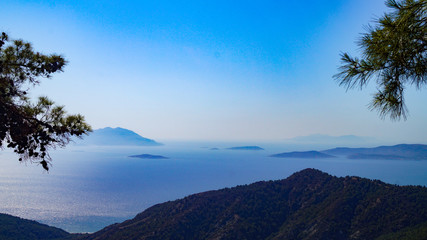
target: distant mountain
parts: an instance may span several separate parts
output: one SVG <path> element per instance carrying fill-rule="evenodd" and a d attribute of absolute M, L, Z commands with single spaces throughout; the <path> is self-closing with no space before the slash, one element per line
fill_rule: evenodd
<path fill-rule="evenodd" d="M 107 146 L 112 146 L 116 145 L 123 146 L 154 146 L 163 145 L 151 139 L 145 138 L 130 130 L 118 127 L 114 128 L 107 127 L 105 128 L 95 130 L 87 136 L 84 136 L 83 140 L 77 139 L 75 141 L 77 145 L 86 145 Z"/>
<path fill-rule="evenodd" d="M 387 160 L 408 160 L 413 159 L 414 161 L 414 158 L 406 157 L 397 155 L 381 154 L 367 154 L 355 153 L 357 154 L 352 154 L 347 156 L 348 159 L 371 159 L 382 160 L 380 159 Z"/>
<path fill-rule="evenodd" d="M 150 159 L 168 159 L 168 157 L 166 157 L 159 155 L 143 154 L 139 155 L 134 155 L 128 156 L 134 158 Z"/>
<path fill-rule="evenodd" d="M 35 221 L 29 220 L 24 219 L 6 214 L 0 214 L 0 239 L 5 240 L 46 240 L 69 239 L 74 239 L 80 236 L 75 234 L 70 234 L 64 230 L 39 223 Z"/>
<path fill-rule="evenodd" d="M 393 146 L 383 146 L 371 148 L 354 148 L 342 147 L 330 149 L 318 152 L 319 151 L 292 152 L 288 152 L 271 155 L 271 157 L 286 158 L 330 158 L 338 156 L 345 156 L 350 159 L 374 159 L 397 160 L 427 160 L 427 145 L 417 144 L 401 144 Z"/>
<path fill-rule="evenodd" d="M 364 137 L 352 135 L 334 136 L 327 135 L 321 134 L 312 134 L 314 135 L 302 136 L 296 137 L 284 140 L 287 142 L 302 144 L 313 144 L 336 145 L 362 145 L 371 143 L 375 141 L 375 139 L 371 137 Z"/>
<path fill-rule="evenodd" d="M 264 150 L 264 149 L 258 146 L 238 146 L 240 147 L 236 147 L 226 148 L 229 150 L 256 150 L 256 151 L 260 150 Z"/>
<path fill-rule="evenodd" d="M 400 159 L 423 160 L 427 160 L 427 145 L 419 144 L 398 144 L 400 145 L 388 146 L 383 146 L 372 148 L 351 148 L 343 147 L 337 148 L 321 151 L 323 153 L 334 155 L 339 155 L 354 159 Z"/>
<path fill-rule="evenodd" d="M 331 155 L 324 153 L 323 153 L 316 151 L 305 151 L 303 152 L 288 152 L 271 155 L 270 157 L 283 158 L 335 158 L 336 156 Z"/>
<path fill-rule="evenodd" d="M 357 177 L 334 177 L 314 169 L 307 169 L 296 173 L 284 180 L 263 182 L 191 195 L 185 198 L 156 205 L 139 214 L 135 218 L 119 224 L 114 224 L 83 238 L 87 240 L 101 239 L 105 240 L 136 239 L 164 240 L 171 239 L 268 239 L 272 240 L 287 239 L 424 239 L 427 231 L 427 187 L 389 185 L 377 180 L 370 180 Z M 409 238 L 419 236 L 423 238 Z"/>

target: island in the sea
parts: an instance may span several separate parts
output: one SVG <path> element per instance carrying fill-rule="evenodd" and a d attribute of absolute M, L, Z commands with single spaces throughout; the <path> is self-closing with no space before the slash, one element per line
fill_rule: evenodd
<path fill-rule="evenodd" d="M 107 127 L 105 128 L 95 130 L 88 135 L 83 137 L 83 139 L 75 139 L 74 141 L 76 145 L 85 146 L 158 146 L 163 145 L 151 139 L 145 138 L 134 132 L 130 130 L 118 127 L 116 128 Z"/>
<path fill-rule="evenodd" d="M 398 144 L 400 145 L 388 146 L 383 146 L 371 148 L 354 148 L 342 147 L 319 151 L 291 152 L 287 152 L 271 155 L 269 157 L 288 158 L 333 158 L 337 156 L 346 157 L 349 159 L 366 159 L 389 160 L 427 160 L 427 145 L 419 144 Z"/>
<path fill-rule="evenodd" d="M 134 155 L 128 156 L 134 158 L 149 159 L 169 159 L 169 158 L 164 156 L 158 155 L 145 154 L 142 154 L 138 155 Z"/>
<path fill-rule="evenodd" d="M 409 157 L 396 155 L 380 154 L 368 154 L 356 153 L 347 156 L 348 159 L 375 159 L 382 160 L 380 159 L 387 160 L 411 160 L 409 159 L 418 160 Z"/>
<path fill-rule="evenodd" d="M 229 150 L 254 150 L 252 151 L 264 150 L 264 149 L 258 146 L 238 146 L 240 147 L 236 147 L 226 148 Z"/>
<path fill-rule="evenodd" d="M 287 152 L 276 154 L 270 155 L 270 157 L 285 158 L 335 158 L 335 156 L 323 153 L 316 151 L 305 151 L 301 152 L 296 151 L 292 152 Z"/>
<path fill-rule="evenodd" d="M 398 160 L 427 160 L 427 145 L 421 144 L 399 144 L 392 146 L 382 146 L 371 148 L 349 148 L 343 147 L 337 148 L 321 151 L 322 153 L 335 155 L 340 156 L 345 156 L 350 159 L 375 159 Z"/>

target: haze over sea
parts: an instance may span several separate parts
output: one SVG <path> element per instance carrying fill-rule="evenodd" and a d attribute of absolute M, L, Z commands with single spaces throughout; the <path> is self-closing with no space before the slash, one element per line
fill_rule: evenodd
<path fill-rule="evenodd" d="M 257 181 L 283 179 L 295 172 L 307 168 L 315 168 L 337 176 L 355 175 L 372 179 L 378 179 L 391 184 L 408 185 L 427 185 L 427 161 L 385 160 L 361 160 L 342 158 L 318 159 L 286 159 L 267 157 L 278 152 L 301 150 L 324 150 L 329 146 L 256 143 L 265 151 L 235 151 L 225 149 L 233 146 L 255 145 L 254 143 L 182 142 L 166 142 L 164 146 L 148 147 L 83 147 L 73 146 L 52 152 L 53 164 L 49 172 L 45 172 L 36 164 L 20 164 L 17 160 L 17 155 L 7 151 L 0 152 L 0 212 L 35 220 L 73 232 L 93 232 L 113 223 L 122 221 L 133 217 L 138 213 L 155 204 L 184 197 L 190 194 L 250 183 Z M 127 157 L 131 155 L 143 154 L 145 153 L 165 156 L 170 159 L 141 159 Z"/>
<path fill-rule="evenodd" d="M 0 33 L 4 31 L 13 39 L 21 39 L 32 43 L 34 50 L 46 54 L 61 54 L 68 63 L 63 73 L 54 75 L 52 79 L 36 79 L 41 82 L 34 89 L 29 85 L 29 96 L 33 101 L 39 96 L 47 96 L 71 114 L 80 113 L 94 129 L 110 126 L 123 126 L 166 145 L 153 147 L 92 147 L 72 146 L 50 152 L 53 162 L 49 172 L 45 172 L 39 164 L 19 163 L 18 156 L 7 149 L 0 151 L 0 212 L 35 220 L 73 232 L 94 232 L 110 224 L 131 218 L 152 205 L 184 197 L 191 194 L 265 180 L 283 179 L 302 169 L 315 168 L 336 176 L 354 175 L 401 185 L 427 185 L 427 161 L 350 159 L 344 158 L 313 159 L 273 158 L 268 155 L 291 151 L 322 150 L 339 146 L 257 142 L 269 140 L 273 141 L 316 133 L 336 135 L 356 134 L 380 139 L 381 143 L 369 147 L 402 143 L 427 143 L 426 89 L 405 85 L 405 102 L 410 112 L 408 120 L 396 122 L 381 119 L 376 111 L 368 111 L 367 106 L 381 87 L 374 78 L 362 91 L 345 91 L 333 77 L 342 65 L 340 52 L 356 57 L 361 56 L 357 43 L 369 24 L 375 26 L 374 20 L 390 11 L 382 0 L 284 1 L 125 1 L 121 0 L 95 1 L 1 0 L 0 5 Z M 224 148 L 255 145 L 266 149 L 258 151 L 232 151 Z M 222 140 L 235 142 L 177 142 L 159 141 L 163 138 L 179 140 L 205 139 L 212 141 Z M 142 154 L 162 155 L 169 159 L 144 159 L 127 157 Z"/>

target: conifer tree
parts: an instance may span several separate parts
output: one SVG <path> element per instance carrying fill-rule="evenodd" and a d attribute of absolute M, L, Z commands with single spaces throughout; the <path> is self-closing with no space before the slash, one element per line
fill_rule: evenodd
<path fill-rule="evenodd" d="M 427 0 L 387 0 L 386 5 L 393 10 L 377 20 L 374 26 L 367 26 L 368 32 L 364 34 L 358 43 L 362 51 L 361 58 L 353 57 L 346 53 L 341 54 L 342 65 L 339 73 L 334 76 L 338 81 L 340 85 L 348 89 L 365 87 L 371 79 L 375 79 L 377 83 L 378 91 L 375 95 L 370 105 L 371 110 L 377 110 L 382 118 L 388 116 L 393 120 L 407 119 L 407 110 L 404 99 L 404 91 L 407 86 L 414 86 L 419 89 L 426 85 L 427 81 L 426 75 L 427 63 L 426 59 L 427 49 L 427 28 L 426 24 L 427 20 Z"/>
<path fill-rule="evenodd" d="M 0 147 L 6 147 L 11 148 L 20 156 L 19 161 L 27 160 L 40 163 L 44 169 L 48 170 L 51 159 L 47 150 L 60 146 L 64 146 L 71 140 L 71 136 L 75 136 L 80 137 L 90 131 L 91 127 L 86 123 L 83 116 L 79 115 L 67 115 L 63 106 L 58 106 L 46 97 L 41 97 L 34 104 L 28 96 L 28 88 L 33 87 L 39 83 L 42 78 L 50 78 L 54 73 L 62 72 L 66 62 L 60 55 L 46 55 L 34 51 L 30 43 L 19 40 L 10 40 L 7 34 L 2 33 L 0 37 Z"/>

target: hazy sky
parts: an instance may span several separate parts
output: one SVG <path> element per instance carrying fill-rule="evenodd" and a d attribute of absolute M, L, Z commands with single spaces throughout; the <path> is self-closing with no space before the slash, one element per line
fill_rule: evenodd
<path fill-rule="evenodd" d="M 382 0 L 358 0 L 302 1 L 298 0 L 264 1 L 106 1 L 78 0 L 60 1 L 36 0 L 32 1 L 2 0 L 0 4 L 0 31 L 5 31 L 13 38 L 20 38 L 32 42 L 35 49 L 47 53 L 60 53 L 70 62 L 63 72 L 46 81 L 31 91 L 34 97 L 46 95 L 72 113 L 82 113 L 95 129 L 108 126 L 128 128 L 146 137 L 158 139 L 207 140 L 279 140 L 301 135 L 316 134 L 344 135 L 351 134 L 405 142 L 427 142 L 426 88 L 421 91 L 410 88 L 406 90 L 406 101 L 411 115 L 405 123 L 379 119 L 377 113 L 369 111 L 367 107 L 376 88 L 374 82 L 364 91 L 354 90 L 347 92 L 332 79 L 339 65 L 339 53 L 343 51 L 358 54 L 356 41 L 364 30 L 364 26 L 387 10 Z"/>

